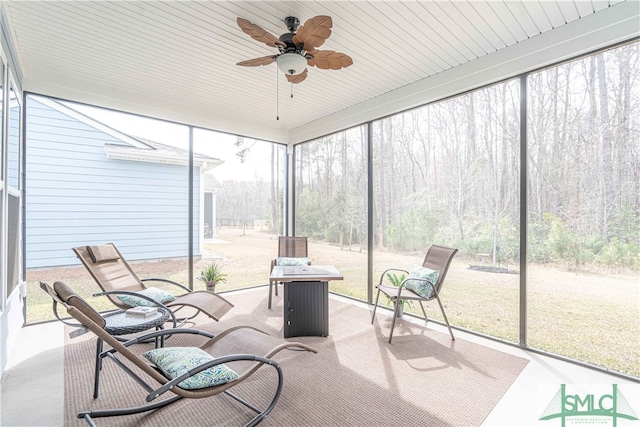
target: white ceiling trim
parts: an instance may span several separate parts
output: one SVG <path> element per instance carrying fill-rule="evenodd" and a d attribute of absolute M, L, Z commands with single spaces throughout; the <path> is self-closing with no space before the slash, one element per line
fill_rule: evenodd
<path fill-rule="evenodd" d="M 486 85 L 513 76 L 639 36 L 640 3 L 633 1 L 621 3 L 567 24 L 474 60 L 348 108 L 291 130 L 288 141 L 293 144 L 310 140 L 425 104 L 449 96 Z"/>
<path fill-rule="evenodd" d="M 576 55 L 638 34 L 638 0 L 601 0 L 448 0 L 426 1 L 399 0 L 339 1 L 317 0 L 266 1 L 238 0 L 155 2 L 131 0 L 125 2 L 95 1 L 68 2 L 4 0 L 0 5 L 9 27 L 2 29 L 12 40 L 16 61 L 21 65 L 23 90 L 35 93 L 272 142 L 295 143 L 331 133 Z M 274 53 L 273 49 L 252 39 L 235 25 L 236 16 L 249 19 L 276 36 L 284 32 L 283 17 L 296 16 L 303 20 L 322 13 L 333 17 L 333 34 L 322 48 L 351 54 L 355 65 L 341 71 L 309 69 L 309 79 L 294 88 L 295 98 L 290 98 L 290 86 L 278 71 L 274 64 L 253 68 L 237 67 L 235 62 Z M 276 120 L 278 104 L 280 120 Z"/>
<path fill-rule="evenodd" d="M 103 107 L 182 124 L 195 126 L 246 137 L 274 142 L 289 143 L 289 132 L 283 125 L 280 129 L 274 128 L 272 123 L 261 123 L 253 118 L 233 116 L 229 115 L 224 111 L 214 111 L 206 110 L 199 106 L 181 104 L 173 100 L 169 102 L 166 98 L 159 98 L 151 96 L 144 96 L 137 92 L 130 92 L 122 90 L 117 90 L 111 87 L 97 85 L 93 82 L 84 82 L 76 78 L 60 75 L 56 76 L 52 79 L 51 72 L 46 76 L 40 76 L 37 71 L 22 80 L 26 91 L 90 105 Z M 51 81 L 62 82 L 68 81 L 68 84 L 52 84 Z"/>

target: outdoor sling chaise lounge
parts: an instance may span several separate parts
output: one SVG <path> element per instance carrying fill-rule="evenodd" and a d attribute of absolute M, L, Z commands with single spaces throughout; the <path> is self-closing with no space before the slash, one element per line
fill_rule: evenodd
<path fill-rule="evenodd" d="M 94 418 L 131 415 L 161 408 L 184 398 L 191 399 L 205 398 L 224 393 L 257 413 L 246 425 L 253 426 L 262 421 L 274 408 L 281 394 L 283 382 L 283 374 L 279 364 L 271 358 L 284 349 L 304 350 L 316 353 L 314 349 L 303 344 L 273 337 L 257 329 L 247 326 L 232 327 L 216 335 L 195 329 L 174 329 L 151 332 L 122 343 L 106 331 L 102 324 L 103 317 L 62 282 L 55 282 L 51 297 L 66 308 L 67 313 L 111 347 L 98 356 L 109 358 L 145 390 L 147 404 L 141 406 L 115 409 L 105 409 L 79 412 L 78 417 L 85 420 L 90 426 L 95 426 Z M 274 396 L 266 408 L 261 410 L 228 390 L 248 378 L 263 365 L 271 366 L 277 371 L 277 387 Z M 165 347 L 153 349 L 140 356 L 129 350 L 130 346 L 153 338 L 181 334 L 191 334 L 204 336 L 210 339 L 199 347 Z M 140 376 L 124 363 L 123 358 L 132 363 L 145 374 Z M 173 369 L 163 362 L 170 362 L 182 369 Z M 169 396 L 159 401 L 153 402 L 168 392 Z"/>
<path fill-rule="evenodd" d="M 308 246 L 307 237 L 279 236 L 278 241 L 278 257 L 272 260 L 269 271 L 271 273 L 276 265 L 285 265 L 282 263 L 287 263 L 287 265 L 309 265 L 310 261 L 308 257 Z M 269 291 L 268 308 L 271 308 L 273 288 L 275 287 L 275 294 L 278 295 L 277 281 L 269 280 Z"/>
<path fill-rule="evenodd" d="M 171 301 L 164 301 L 160 300 L 158 304 L 152 302 L 148 305 L 157 305 L 161 303 L 175 312 L 189 306 L 197 311 L 190 318 L 194 318 L 200 311 L 217 321 L 234 306 L 220 295 L 207 291 L 193 291 L 178 283 L 168 279 L 156 278 L 140 279 L 112 242 L 100 245 L 75 247 L 73 250 L 82 263 L 87 269 L 98 285 L 113 304 L 122 309 L 130 308 L 133 304 L 125 302 L 120 298 L 134 296 L 150 301 L 154 301 L 148 296 L 138 294 L 155 288 L 147 287 L 145 283 L 160 282 L 169 283 L 187 292 L 177 296 Z"/>
<path fill-rule="evenodd" d="M 170 318 L 173 322 L 173 327 L 176 327 L 176 320 L 174 315 L 167 307 L 158 307 L 156 313 L 147 317 L 136 317 L 128 316 L 124 310 L 118 310 L 102 314 L 98 313 L 93 320 L 108 333 L 121 341 L 128 341 L 123 336 L 129 336 L 129 340 L 133 334 L 153 329 L 158 330 L 164 329 L 164 325 Z M 53 285 L 60 287 L 56 290 L 46 283 L 40 281 L 40 286 L 53 300 L 53 309 L 55 317 L 63 323 L 73 327 L 82 327 L 81 324 L 71 322 L 61 318 L 58 312 L 58 306 L 64 302 L 58 297 L 58 293 L 66 295 L 74 291 L 68 289 L 68 286 L 61 282 L 57 282 Z M 103 340 L 98 337 L 96 344 L 96 358 L 94 378 L 94 398 L 98 397 L 99 374 L 102 366 Z M 154 338 L 156 348 L 164 346 L 164 336 Z"/>
<path fill-rule="evenodd" d="M 418 301 L 426 320 L 428 320 L 422 301 L 437 300 L 452 339 L 455 340 L 439 296 L 451 261 L 459 250 L 436 245 L 432 245 L 428 250 L 424 260 L 422 266 L 414 266 L 410 272 L 400 269 L 393 268 L 385 270 L 380 277 L 379 283 L 376 287 L 378 290 L 372 316 L 372 325 L 374 321 L 380 293 L 384 293 L 394 304 L 395 308 L 388 342 L 391 343 L 392 338 L 398 312 L 400 308 L 400 300 L 411 300 Z M 409 275 L 397 286 L 382 285 L 387 273 L 392 271 L 402 272 Z"/>

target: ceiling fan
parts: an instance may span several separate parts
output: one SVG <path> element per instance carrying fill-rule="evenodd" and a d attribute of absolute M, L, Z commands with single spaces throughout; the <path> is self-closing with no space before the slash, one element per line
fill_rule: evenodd
<path fill-rule="evenodd" d="M 317 50 L 331 34 L 332 18 L 328 16 L 320 15 L 309 19 L 302 25 L 297 17 L 289 16 L 283 20 L 289 32 L 282 35 L 278 38 L 257 25 L 245 19 L 238 17 L 237 22 L 241 30 L 256 40 L 269 46 L 278 48 L 279 54 L 242 61 L 236 64 L 240 66 L 259 66 L 266 65 L 276 62 L 278 67 L 285 75 L 288 81 L 292 83 L 299 83 L 307 78 L 307 66 L 314 66 L 320 69 L 330 69 L 335 70 L 348 67 L 353 63 L 353 59 L 346 54 L 330 50 Z"/>

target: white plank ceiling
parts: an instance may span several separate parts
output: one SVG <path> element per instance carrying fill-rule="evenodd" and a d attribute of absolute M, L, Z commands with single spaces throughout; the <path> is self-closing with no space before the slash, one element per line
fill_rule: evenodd
<path fill-rule="evenodd" d="M 616 5 L 619 0 L 542 0 L 520 1 L 479 0 L 455 1 L 118 1 L 5 1 L 2 5 L 16 51 L 25 90 L 215 128 L 222 130 L 286 141 L 286 137 L 277 137 L 327 116 L 566 25 Z M 238 28 L 235 18 L 244 17 L 277 36 L 287 32 L 282 19 L 295 15 L 302 23 L 315 15 L 330 15 L 333 19 L 332 34 L 322 48 L 346 53 L 354 59 L 352 67 L 334 71 L 310 67 L 308 79 L 292 88 L 294 97 L 290 97 L 291 86 L 274 64 L 252 68 L 235 66 L 239 61 L 278 53 L 275 49 L 253 40 Z M 278 104 L 280 120 L 275 120 Z"/>

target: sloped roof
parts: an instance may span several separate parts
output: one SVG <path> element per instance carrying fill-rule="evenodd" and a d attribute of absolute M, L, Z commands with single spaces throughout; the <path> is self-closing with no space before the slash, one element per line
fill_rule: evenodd
<path fill-rule="evenodd" d="M 180 148 L 124 133 L 73 108 L 69 105 L 52 99 L 38 96 L 32 96 L 38 101 L 94 128 L 106 133 L 123 142 L 123 144 L 105 144 L 105 150 L 108 158 L 143 162 L 160 163 L 180 165 L 188 165 L 189 151 Z M 212 169 L 225 162 L 220 159 L 194 152 L 194 166 L 201 167 L 203 173 Z"/>
<path fill-rule="evenodd" d="M 204 190 L 210 192 L 219 189 L 223 187 L 222 185 L 213 174 L 209 173 L 205 173 L 204 176 Z"/>
<path fill-rule="evenodd" d="M 129 136 L 141 142 L 147 146 L 147 148 L 109 144 L 105 144 L 105 150 L 109 158 L 125 160 L 172 164 L 181 165 L 188 165 L 189 159 L 189 154 L 187 150 L 165 144 L 160 143 L 144 138 Z M 225 162 L 222 160 L 194 152 L 193 165 L 202 168 L 203 173 L 218 166 Z"/>

